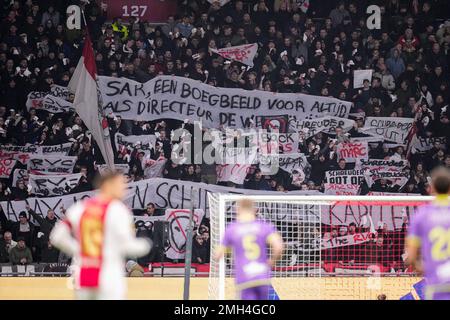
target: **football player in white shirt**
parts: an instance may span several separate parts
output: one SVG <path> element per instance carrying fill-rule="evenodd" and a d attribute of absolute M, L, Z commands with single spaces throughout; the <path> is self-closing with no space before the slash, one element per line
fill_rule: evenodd
<path fill-rule="evenodd" d="M 98 195 L 87 200 L 76 203 L 66 211 L 65 219 L 57 223 L 50 235 L 50 239 L 54 246 L 73 257 L 73 266 L 76 295 L 77 299 L 126 299 L 125 258 L 143 256 L 149 252 L 151 245 L 149 240 L 135 237 L 133 220 L 131 212 L 121 201 L 126 193 L 126 181 L 124 176 L 119 173 L 112 172 L 99 177 L 97 184 L 99 191 Z"/>

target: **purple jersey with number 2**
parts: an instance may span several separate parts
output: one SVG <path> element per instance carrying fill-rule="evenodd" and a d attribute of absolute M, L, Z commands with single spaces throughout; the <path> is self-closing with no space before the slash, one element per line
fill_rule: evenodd
<path fill-rule="evenodd" d="M 421 206 L 411 220 L 409 231 L 409 239 L 420 244 L 423 263 L 424 273 L 427 283 L 427 290 L 431 295 L 426 299 L 434 299 L 445 296 L 450 298 L 450 206 L 444 205 L 432 204 Z"/>
<path fill-rule="evenodd" d="M 267 238 L 277 231 L 273 225 L 260 221 L 255 220 L 247 222 L 234 222 L 228 225 L 223 238 L 222 245 L 229 248 L 232 248 L 234 257 L 236 282 L 237 286 L 257 286 L 269 282 L 271 269 L 268 261 L 267 248 L 268 250 Z"/>

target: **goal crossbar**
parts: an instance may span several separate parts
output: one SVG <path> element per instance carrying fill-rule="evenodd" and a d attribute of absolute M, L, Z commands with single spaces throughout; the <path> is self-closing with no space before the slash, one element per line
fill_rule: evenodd
<path fill-rule="evenodd" d="M 277 224 L 287 245 L 286 255 L 276 269 L 277 273 L 274 279 L 277 289 L 284 290 L 284 295 L 293 298 L 314 298 L 327 297 L 327 286 L 318 286 L 325 281 L 322 276 L 339 275 L 338 271 L 329 271 L 328 267 L 336 267 L 335 257 L 344 258 L 344 265 L 348 256 L 355 254 L 360 261 L 345 269 L 351 271 L 353 267 L 356 273 L 367 276 L 367 272 L 357 267 L 365 268 L 371 256 L 370 250 L 376 254 L 381 252 L 368 237 L 378 227 L 372 220 L 372 214 L 396 213 L 398 219 L 403 216 L 414 214 L 415 208 L 434 200 L 435 196 L 407 195 L 357 195 L 353 196 L 333 195 L 302 195 L 290 194 L 250 195 L 240 194 L 208 193 L 208 199 L 211 227 L 211 250 L 214 251 L 220 243 L 227 226 L 236 216 L 236 202 L 242 199 L 250 199 L 254 201 L 256 206 L 265 212 L 259 218 Z M 324 221 L 321 215 L 332 216 L 326 210 L 334 210 L 338 207 L 343 209 L 355 205 L 373 209 L 364 211 L 368 221 L 362 225 L 358 224 L 357 236 L 353 239 L 349 240 L 348 236 L 334 235 L 335 242 L 324 242 L 324 237 L 330 233 L 330 228 L 336 230 L 342 228 L 342 223 L 336 224 Z M 232 255 L 226 259 L 216 261 L 210 260 L 209 298 L 220 299 L 229 298 L 234 276 L 232 265 Z M 398 241 L 390 246 L 397 251 L 382 252 L 388 260 L 393 257 L 397 258 L 398 253 L 402 248 L 403 238 L 405 231 L 391 230 L 395 235 L 385 241 Z M 346 253 L 346 248 L 353 248 L 352 245 L 361 247 L 356 253 Z M 283 210 L 288 210 L 296 216 L 291 216 L 290 220 L 285 218 Z M 364 290 L 360 297 L 369 297 L 374 291 Z M 321 247 L 307 246 L 313 243 L 319 243 Z M 341 239 L 351 242 L 346 243 L 337 243 Z M 314 295 L 308 295 L 308 291 L 315 291 Z M 264 202 L 270 206 L 263 206 Z M 387 274 L 388 271 L 379 271 Z M 273 215 L 270 210 L 274 210 Z"/>

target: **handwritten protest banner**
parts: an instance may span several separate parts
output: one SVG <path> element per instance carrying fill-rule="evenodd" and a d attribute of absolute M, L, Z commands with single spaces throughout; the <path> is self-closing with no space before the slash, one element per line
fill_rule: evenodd
<path fill-rule="evenodd" d="M 365 176 L 368 186 L 371 187 L 375 181 L 382 179 L 386 179 L 392 183 L 392 185 L 396 185 L 400 186 L 400 189 L 402 187 L 408 182 L 410 174 L 408 172 L 398 171 L 391 171 L 374 170 L 370 171 L 365 171 Z"/>
<path fill-rule="evenodd" d="M 209 206 L 207 200 L 207 192 L 239 194 L 277 195 L 280 192 L 241 189 L 233 187 L 227 187 L 210 184 L 159 178 L 151 178 L 128 184 L 127 192 L 124 202 L 130 209 L 144 209 L 149 202 L 154 203 L 157 208 L 190 208 L 191 202 L 191 189 L 195 192 L 194 206 L 205 211 L 206 215 L 209 216 Z M 20 212 L 25 210 L 27 202 L 32 209 L 40 215 L 45 216 L 48 209 L 52 209 L 58 212 L 61 206 L 67 209 L 76 201 L 89 198 L 96 194 L 96 191 L 85 192 L 60 196 L 48 197 L 43 198 L 33 197 L 29 198 L 25 201 L 6 201 L 0 202 L 0 206 L 9 220 L 16 221 Z M 285 194 L 321 194 L 316 191 L 290 191 Z"/>
<path fill-rule="evenodd" d="M 115 171 L 119 172 L 125 175 L 126 173 L 127 175 L 130 169 L 128 164 L 115 164 L 114 168 L 114 172 Z M 101 175 L 103 175 L 110 171 L 110 167 L 109 166 L 105 164 L 100 164 L 102 165 L 98 165 L 98 170 Z"/>
<path fill-rule="evenodd" d="M 280 153 L 284 154 L 293 153 L 298 153 L 299 141 L 299 136 L 298 132 L 288 133 L 282 133 L 270 132 L 258 131 L 258 146 L 261 152 L 268 153 Z"/>
<path fill-rule="evenodd" d="M 322 238 L 321 243 L 321 249 L 328 249 L 347 246 L 356 245 L 364 243 L 370 240 L 371 239 L 371 235 L 368 231 L 363 233 L 357 233 L 350 235 L 341 236 L 330 238 Z"/>
<path fill-rule="evenodd" d="M 292 124 L 290 124 L 289 117 L 288 115 L 272 115 L 270 116 L 258 116 L 257 115 L 255 124 L 256 126 L 269 131 L 274 131 L 281 133 L 287 133 L 290 125 L 294 125 L 296 123 L 294 120 Z"/>
<path fill-rule="evenodd" d="M 62 98 L 51 96 L 53 95 L 46 95 L 42 101 L 40 105 L 36 106 L 35 109 L 39 109 L 47 111 L 51 113 L 60 113 L 67 112 L 75 110 L 74 109 L 73 103 L 70 102 Z"/>
<path fill-rule="evenodd" d="M 368 159 L 369 153 L 368 142 L 342 142 L 337 145 L 337 152 L 338 160 L 344 159 L 348 163 L 355 163 L 357 159 Z"/>
<path fill-rule="evenodd" d="M 7 145 L 0 146 L 0 150 L 7 153 L 26 153 L 40 155 L 67 155 L 71 148 L 72 143 L 67 143 L 56 145 L 38 145 L 26 144 L 25 146 Z"/>
<path fill-rule="evenodd" d="M 410 163 L 406 160 L 396 160 L 374 159 L 369 159 L 367 160 L 358 158 L 355 164 L 355 168 L 364 170 L 377 171 L 401 171 Z"/>
<path fill-rule="evenodd" d="M 71 190 L 77 186 L 82 176 L 82 173 L 74 173 L 76 174 L 58 175 L 41 175 L 29 174 L 29 183 L 32 188 L 32 193 L 39 196 L 45 196 L 45 197 L 57 195 L 61 195 L 68 194 Z"/>
<path fill-rule="evenodd" d="M 218 164 L 216 167 L 216 172 L 217 182 L 231 182 L 239 185 L 243 184 L 246 176 L 251 165 L 249 164 L 226 164 L 222 165 Z"/>
<path fill-rule="evenodd" d="M 165 220 L 169 222 L 169 237 L 170 247 L 166 251 L 166 256 L 170 259 L 183 259 L 185 254 L 186 246 L 187 234 L 188 234 L 187 230 L 189 226 L 189 221 L 191 213 L 191 210 L 187 209 L 166 209 L 165 214 Z M 204 211 L 200 209 L 195 209 L 193 215 L 194 228 L 198 228 L 202 220 L 205 215 Z"/>
<path fill-rule="evenodd" d="M 18 181 L 21 180 L 25 182 L 27 185 L 29 178 L 28 170 L 26 169 L 22 169 L 16 168 L 15 170 L 14 168 L 13 175 L 12 186 L 14 187 L 16 186 Z"/>
<path fill-rule="evenodd" d="M 354 76 L 353 83 L 353 88 L 355 89 L 363 87 L 363 84 L 364 80 L 368 80 L 370 84 L 372 80 L 372 76 L 373 70 L 371 69 L 368 69 L 364 70 L 354 70 L 353 75 Z"/>
<path fill-rule="evenodd" d="M 218 49 L 209 49 L 213 52 L 221 56 L 226 59 L 235 61 L 240 62 L 249 66 L 253 68 L 253 60 L 258 50 L 258 46 L 257 42 L 252 44 L 246 44 L 238 46 L 227 47 Z"/>
<path fill-rule="evenodd" d="M 331 134 L 335 134 L 336 127 L 341 127 L 345 133 L 346 132 L 349 131 L 353 126 L 355 122 L 352 120 L 330 116 L 320 118 L 312 119 L 304 119 L 291 124 L 291 128 L 295 130 L 301 130 L 305 133 L 306 139 L 320 132 Z"/>
<path fill-rule="evenodd" d="M 4 151 L 0 149 L 0 160 L 4 160 L 9 159 L 16 160 L 23 164 L 27 164 L 30 158 L 31 154 L 27 153 L 19 152 L 12 152 Z"/>
<path fill-rule="evenodd" d="M 415 135 L 414 136 L 411 141 L 410 146 L 411 144 L 411 150 L 421 153 L 425 152 L 431 149 L 432 149 L 435 144 L 444 145 L 446 144 L 446 137 L 422 137 Z"/>
<path fill-rule="evenodd" d="M 358 170 L 352 169 L 354 170 L 336 170 L 326 171 L 325 175 L 326 181 L 331 184 L 344 185 L 359 185 L 365 181 L 364 174 L 364 170 Z"/>
<path fill-rule="evenodd" d="M 150 159 L 144 161 L 144 177 L 147 178 L 151 178 L 162 177 L 163 171 L 165 167 L 167 160 L 162 156 L 156 160 Z"/>
<path fill-rule="evenodd" d="M 367 117 L 363 128 L 360 130 L 365 133 L 379 135 L 383 136 L 385 140 L 394 142 L 402 144 L 404 143 L 412 127 L 413 127 L 414 119 L 410 118 L 390 117 Z"/>
<path fill-rule="evenodd" d="M 277 173 L 272 172 L 274 168 L 278 168 L 290 174 L 293 174 L 297 172 L 309 173 L 309 169 L 311 165 L 308 162 L 305 155 L 301 153 L 294 154 L 265 155 L 259 154 L 259 167 L 263 175 L 272 175 Z"/>
<path fill-rule="evenodd" d="M 60 156 L 38 155 L 32 155 L 29 160 L 27 168 L 30 171 L 35 171 L 51 173 L 72 173 L 74 167 L 78 157 L 64 156 Z"/>
<path fill-rule="evenodd" d="M 12 171 L 15 166 L 17 162 L 17 160 L 7 159 L 0 159 L 0 178 L 9 178 L 10 174 L 11 176 Z"/>
<path fill-rule="evenodd" d="M 231 1 L 229 0 L 207 0 L 209 3 L 214 4 L 212 3 L 217 3 L 221 6 L 223 6 L 229 2 Z"/>
<path fill-rule="evenodd" d="M 115 138 L 115 142 L 116 148 L 119 153 L 124 149 L 131 151 L 136 148 L 139 152 L 143 152 L 146 156 L 150 156 L 151 152 L 155 147 L 157 139 L 155 135 L 132 135 L 126 136 L 120 133 L 116 133 Z"/>
<path fill-rule="evenodd" d="M 359 195 L 360 185 L 356 184 L 346 184 L 328 183 L 324 183 L 324 193 L 330 195 Z"/>
<path fill-rule="evenodd" d="M 191 79 L 171 76 L 159 76 L 145 83 L 139 83 L 129 79 L 99 76 L 98 81 L 105 112 L 120 116 L 124 119 L 149 121 L 164 118 L 183 120 L 190 118 L 201 120 L 205 128 L 217 128 L 221 126 L 236 128 L 247 128 L 251 126 L 257 116 L 267 116 L 285 114 L 294 121 L 309 118 L 323 117 L 325 115 L 348 117 L 352 103 L 332 98 L 294 93 L 285 93 L 277 94 L 261 91 L 251 91 L 240 89 L 214 87 Z"/>

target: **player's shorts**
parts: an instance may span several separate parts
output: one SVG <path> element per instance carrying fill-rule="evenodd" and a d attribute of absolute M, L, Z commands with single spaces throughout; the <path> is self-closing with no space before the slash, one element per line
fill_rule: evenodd
<path fill-rule="evenodd" d="M 450 300 L 450 292 L 435 292 L 430 294 L 430 300 Z"/>
<path fill-rule="evenodd" d="M 269 298 L 269 292 L 270 286 L 268 285 L 260 285 L 262 286 L 257 286 L 243 289 L 239 291 L 239 296 L 237 297 L 241 300 L 268 300 Z"/>

